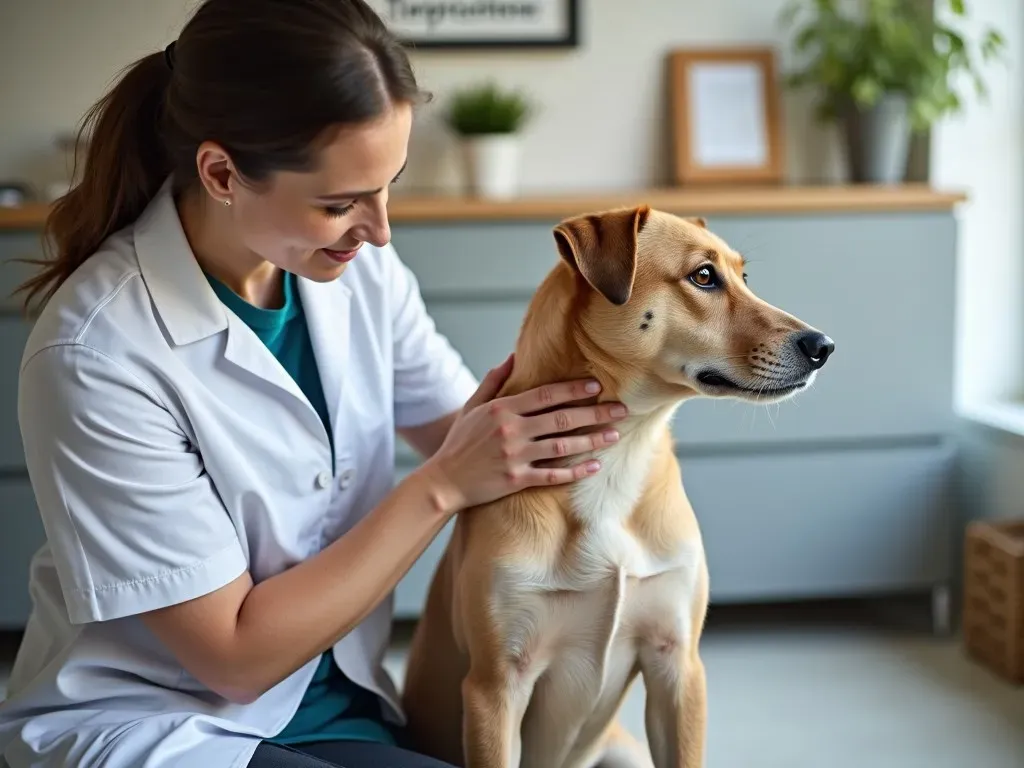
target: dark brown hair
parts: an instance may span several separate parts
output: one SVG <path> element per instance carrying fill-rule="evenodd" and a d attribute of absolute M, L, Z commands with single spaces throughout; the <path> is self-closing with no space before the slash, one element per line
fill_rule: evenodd
<path fill-rule="evenodd" d="M 44 245 L 53 256 L 37 263 L 44 268 L 17 290 L 26 294 L 26 308 L 40 293 L 47 302 L 60 285 L 112 234 L 137 219 L 171 173 L 178 190 L 196 181 L 196 152 L 202 141 L 215 141 L 227 150 L 242 175 L 256 184 L 276 170 L 307 171 L 315 166 L 317 141 L 333 126 L 366 122 L 385 112 L 390 105 L 427 96 L 420 92 L 404 49 L 364 0 L 205 0 L 196 10 L 173 46 L 137 60 L 86 114 L 78 134 L 80 148 L 91 128 L 81 180 L 54 205 L 44 227 Z"/>

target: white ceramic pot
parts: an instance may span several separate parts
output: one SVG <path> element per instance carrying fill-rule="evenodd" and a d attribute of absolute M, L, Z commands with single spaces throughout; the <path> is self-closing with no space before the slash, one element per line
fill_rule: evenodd
<path fill-rule="evenodd" d="M 516 134 L 496 134 L 462 137 L 462 148 L 467 178 L 471 192 L 477 196 L 503 199 L 515 196 L 518 191 L 519 177 L 520 137 Z"/>

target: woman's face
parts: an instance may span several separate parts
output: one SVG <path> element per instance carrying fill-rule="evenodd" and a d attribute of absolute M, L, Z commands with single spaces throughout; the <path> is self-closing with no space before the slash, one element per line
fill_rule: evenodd
<path fill-rule="evenodd" d="M 254 187 L 245 184 L 233 171 L 225 175 L 231 205 L 223 210 L 245 250 L 253 257 L 255 269 L 261 260 L 316 282 L 337 279 L 365 242 L 381 247 L 391 241 L 386 209 L 389 185 L 395 181 L 405 166 L 412 121 L 412 106 L 398 103 L 374 122 L 339 129 L 319 151 L 319 162 L 314 172 L 276 172 L 269 181 Z"/>

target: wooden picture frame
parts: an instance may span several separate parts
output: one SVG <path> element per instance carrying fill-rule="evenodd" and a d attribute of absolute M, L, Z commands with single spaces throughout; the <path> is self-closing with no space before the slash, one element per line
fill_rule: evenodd
<path fill-rule="evenodd" d="M 461 50 L 572 49 L 580 46 L 580 0 L 525 0 L 514 2 L 481 2 L 477 0 L 449 0 L 443 3 L 432 0 L 368 0 L 371 6 L 403 44 L 413 49 L 426 50 Z"/>
<path fill-rule="evenodd" d="M 785 172 L 780 99 L 775 50 L 766 47 L 713 49 L 680 49 L 669 53 L 670 112 L 672 128 L 673 180 L 677 185 L 706 184 L 781 183 Z"/>

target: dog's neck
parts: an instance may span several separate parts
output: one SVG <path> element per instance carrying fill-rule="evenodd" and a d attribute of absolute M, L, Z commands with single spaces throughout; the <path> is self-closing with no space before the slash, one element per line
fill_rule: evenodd
<path fill-rule="evenodd" d="M 559 267 L 551 272 L 537 290 L 524 318 L 515 350 L 515 363 L 512 373 L 499 394 L 503 396 L 517 394 L 546 384 L 592 378 L 600 382 L 603 391 L 588 402 L 622 401 L 623 380 L 628 381 L 633 377 L 597 350 L 575 320 L 573 306 L 578 300 L 574 275 L 568 267 Z"/>
<path fill-rule="evenodd" d="M 613 520 L 623 521 L 630 515 L 646 484 L 654 453 L 660 446 L 664 428 L 678 406 L 677 402 L 647 396 L 636 388 L 644 386 L 644 372 L 625 369 L 601 351 L 577 323 L 573 305 L 578 299 L 575 277 L 569 269 L 555 269 L 538 289 L 521 328 L 513 372 L 502 391 L 502 395 L 516 394 L 542 385 L 593 377 L 601 383 L 603 391 L 589 402 L 622 401 L 630 410 L 629 416 L 614 425 L 621 435 L 618 442 L 593 454 L 602 462 L 602 469 L 597 475 L 577 482 L 572 489 L 572 513 L 583 523 Z"/>

